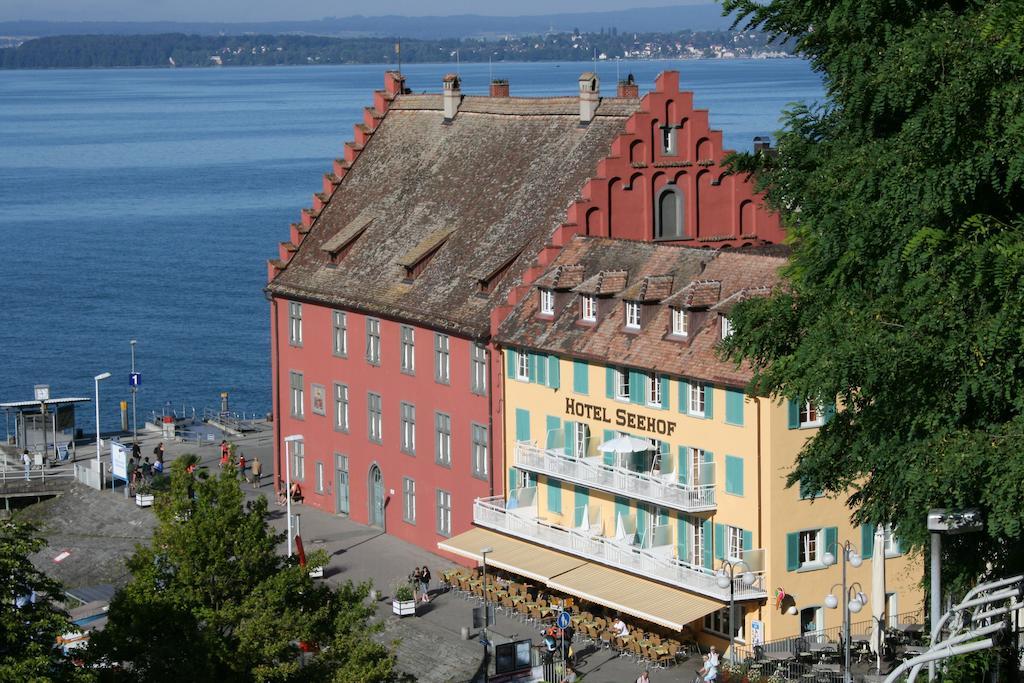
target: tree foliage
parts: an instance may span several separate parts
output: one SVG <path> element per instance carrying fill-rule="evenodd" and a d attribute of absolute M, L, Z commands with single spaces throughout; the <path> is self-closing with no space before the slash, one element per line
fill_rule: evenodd
<path fill-rule="evenodd" d="M 370 639 L 377 626 L 370 623 L 374 610 L 364 603 L 370 586 L 347 583 L 338 590 L 310 579 L 306 569 L 276 552 L 283 536 L 269 529 L 266 498 L 247 503 L 231 466 L 213 478 L 187 471 L 195 459 L 181 458 L 172 464 L 170 492 L 157 495 L 156 511 L 159 521 L 150 546 L 139 546 L 128 564 L 132 577 L 128 585 L 113 598 L 107 628 L 93 639 L 90 651 L 96 662 L 127 664 L 125 673 L 107 669 L 105 675 L 112 680 L 179 681 L 186 670 L 191 680 L 266 681 L 360 680 L 370 682 L 391 680 L 394 660 L 386 648 Z M 300 642 L 324 649 L 308 666 L 300 666 Z M 327 556 L 321 551 L 309 557 L 312 564 L 326 565 Z"/>
<path fill-rule="evenodd" d="M 788 112 L 776 156 L 740 157 L 733 162 L 738 170 L 754 171 L 770 205 L 782 214 L 793 248 L 785 292 L 738 306 L 733 313 L 735 333 L 725 347 L 731 358 L 750 360 L 755 370 L 751 391 L 826 402 L 837 396 L 844 409 L 803 449 L 790 479 L 849 499 L 855 521 L 895 522 L 902 540 L 920 546 L 926 541 L 925 514 L 930 507 L 980 506 L 986 514 L 986 533 L 948 539 L 947 579 L 969 584 L 979 575 L 1024 569 L 1021 517 L 1024 501 L 1024 281 L 1024 4 L 1019 0 L 964 1 L 818 0 L 725 0 L 749 26 L 796 40 L 797 48 L 824 77 L 828 99 L 824 104 L 795 106 Z"/>
<path fill-rule="evenodd" d="M 30 555 L 43 549 L 46 545 L 33 526 L 12 521 L 1 521 L 0 526 L 0 603 L 0 681 L 15 681 L 89 680 L 85 673 L 77 670 L 56 646 L 56 638 L 72 630 L 68 616 L 58 605 L 63 597 L 60 585 L 37 569 L 30 561 Z"/>

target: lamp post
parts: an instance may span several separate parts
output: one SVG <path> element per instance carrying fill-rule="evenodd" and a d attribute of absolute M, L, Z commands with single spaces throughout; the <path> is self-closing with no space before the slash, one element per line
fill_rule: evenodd
<path fill-rule="evenodd" d="M 96 434 L 96 456 L 97 472 L 99 483 L 99 489 L 102 490 L 103 486 L 103 480 L 101 467 L 100 422 L 99 383 L 99 382 L 107 379 L 111 376 L 111 372 L 104 372 L 94 377 L 95 389 L 95 412 Z"/>
<path fill-rule="evenodd" d="M 742 568 L 743 573 L 738 577 L 745 587 L 750 587 L 755 583 L 756 577 L 746 562 L 739 559 L 723 561 L 720 568 L 716 575 L 716 582 L 720 589 L 729 588 L 729 658 L 731 663 L 736 664 L 734 642 L 735 634 L 734 591 L 737 569 Z"/>
<path fill-rule="evenodd" d="M 825 598 L 823 603 L 830 609 L 835 609 L 838 605 L 838 599 L 832 592 L 836 586 L 841 586 L 844 602 L 843 620 L 844 670 L 843 679 L 845 683 L 851 683 L 852 679 L 850 670 L 851 650 L 850 614 L 859 612 L 867 602 L 867 597 L 861 590 L 853 591 L 854 587 L 861 589 L 860 584 L 855 582 L 851 587 L 847 583 L 847 562 L 855 568 L 862 566 L 863 559 L 849 540 L 839 545 L 839 549 L 842 555 L 842 579 L 841 584 L 835 584 Z M 836 557 L 826 550 L 822 557 L 822 563 L 826 566 L 830 566 L 836 562 Z"/>
<path fill-rule="evenodd" d="M 300 442 L 304 439 L 302 435 L 297 434 L 288 436 L 284 438 L 285 447 L 286 506 L 287 528 L 287 551 L 289 558 L 293 552 L 292 520 L 291 505 L 291 494 L 290 463 L 291 455 L 289 445 L 295 442 Z"/>
<path fill-rule="evenodd" d="M 487 554 L 493 552 L 493 547 L 488 546 L 480 550 L 482 561 L 483 587 L 483 628 L 481 634 L 481 642 L 484 648 L 484 656 L 483 679 L 484 683 L 487 683 L 488 677 L 488 665 L 487 656 L 489 652 L 488 647 L 487 632 L 487 628 L 489 624 L 488 613 L 487 580 L 487 566 L 486 562 Z"/>
<path fill-rule="evenodd" d="M 137 388 L 133 382 L 131 386 L 132 406 L 132 420 L 133 444 L 137 443 L 137 428 L 136 405 L 136 396 Z M 131 356 L 131 372 L 134 380 L 135 368 L 135 346 L 137 342 L 134 338 L 130 340 Z"/>

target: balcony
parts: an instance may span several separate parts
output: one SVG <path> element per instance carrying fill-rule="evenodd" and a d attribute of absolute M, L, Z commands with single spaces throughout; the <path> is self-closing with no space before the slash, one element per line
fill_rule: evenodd
<path fill-rule="evenodd" d="M 720 600 L 729 601 L 729 588 L 719 588 L 713 570 L 679 561 L 672 556 L 672 547 L 666 544 L 671 535 L 653 534 L 656 544 L 658 536 L 663 536 L 661 545 L 647 548 L 632 544 L 621 538 L 622 524 L 617 524 L 616 539 L 596 534 L 589 523 L 578 529 L 568 528 L 545 521 L 538 514 L 535 488 L 517 489 L 508 501 L 501 497 L 481 498 L 474 502 L 474 524 L 513 536 L 563 552 Z M 737 580 L 734 585 L 736 600 L 761 599 L 766 597 L 762 576 L 757 573 L 754 585 L 747 587 Z M 744 559 L 755 569 L 762 568 L 763 550 L 746 551 Z"/>
<path fill-rule="evenodd" d="M 679 482 L 677 476 L 671 472 L 656 474 L 606 464 L 601 456 L 577 458 L 567 455 L 558 449 L 544 449 L 527 442 L 517 442 L 514 451 L 515 466 L 521 469 L 546 475 L 569 482 L 658 505 L 687 512 L 702 512 L 714 510 L 716 506 L 713 465 L 709 463 L 703 465 L 700 480 L 706 483 L 694 485 Z"/>

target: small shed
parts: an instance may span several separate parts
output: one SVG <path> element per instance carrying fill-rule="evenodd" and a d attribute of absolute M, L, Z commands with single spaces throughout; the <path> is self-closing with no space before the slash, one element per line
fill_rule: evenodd
<path fill-rule="evenodd" d="M 90 402 L 91 398 L 77 397 L 66 398 L 48 398 L 44 400 L 31 400 L 0 403 L 0 407 L 5 411 L 7 443 L 14 446 L 19 450 L 26 449 L 34 453 L 46 453 L 55 457 L 59 449 L 65 446 L 76 437 L 75 405 L 79 403 Z"/>

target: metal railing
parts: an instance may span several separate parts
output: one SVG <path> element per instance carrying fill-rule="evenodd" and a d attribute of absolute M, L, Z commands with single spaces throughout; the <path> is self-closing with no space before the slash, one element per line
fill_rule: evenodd
<path fill-rule="evenodd" d="M 688 512 L 715 510 L 715 487 L 713 483 L 698 485 L 688 485 L 669 479 L 585 459 L 576 458 L 554 449 L 544 449 L 527 442 L 521 441 L 516 443 L 514 453 L 516 467 L 553 476 L 566 481 L 599 489 L 615 494 L 624 494 L 634 498 Z"/>
<path fill-rule="evenodd" d="M 528 500 L 515 497 L 513 507 L 508 507 L 505 499 L 501 496 L 477 499 L 474 504 L 474 523 L 524 539 L 636 574 L 654 579 L 721 600 L 729 600 L 729 589 L 718 587 L 715 573 L 710 569 L 689 564 L 602 536 L 595 536 L 581 530 L 568 528 L 539 519 L 532 495 Z M 737 600 L 753 599 L 766 597 L 762 576 L 756 575 L 755 583 L 748 588 L 737 581 L 735 585 L 735 596 Z"/>
<path fill-rule="evenodd" d="M 5 459 L 0 459 L 0 483 L 6 484 L 10 483 L 39 481 L 44 482 L 48 480 L 62 478 L 74 478 L 74 472 L 73 465 L 69 463 L 64 465 L 51 467 L 48 463 L 40 467 L 33 465 L 26 471 L 24 465 L 8 463 Z"/>

